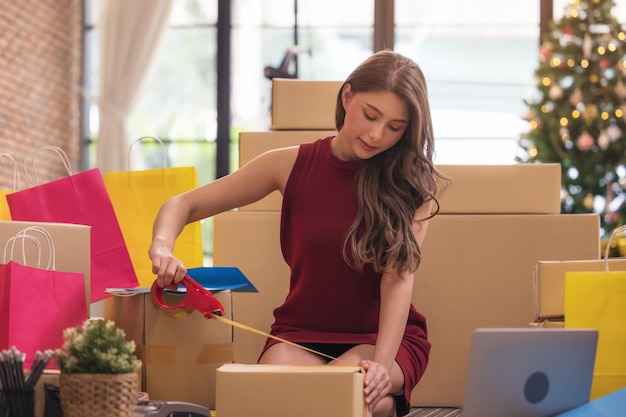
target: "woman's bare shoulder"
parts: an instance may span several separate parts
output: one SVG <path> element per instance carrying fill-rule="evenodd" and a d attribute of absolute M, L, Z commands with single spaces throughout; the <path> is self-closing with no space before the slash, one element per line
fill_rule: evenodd
<path fill-rule="evenodd" d="M 283 168 L 287 167 L 291 168 L 295 162 L 299 151 L 299 146 L 298 145 L 294 146 L 277 148 L 266 151 L 254 159 L 259 160 L 265 165 L 269 167 L 279 167 Z"/>

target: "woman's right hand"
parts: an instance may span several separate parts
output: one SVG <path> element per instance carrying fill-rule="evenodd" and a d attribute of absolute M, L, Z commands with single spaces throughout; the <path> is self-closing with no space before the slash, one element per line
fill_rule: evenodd
<path fill-rule="evenodd" d="M 170 249 L 163 246 L 159 246 L 153 243 L 149 250 L 149 256 L 152 261 L 152 272 L 157 275 L 156 279 L 158 287 L 176 290 L 178 287 L 178 283 L 183 279 L 187 272 L 187 269 L 182 262 L 182 261 L 175 257 Z"/>

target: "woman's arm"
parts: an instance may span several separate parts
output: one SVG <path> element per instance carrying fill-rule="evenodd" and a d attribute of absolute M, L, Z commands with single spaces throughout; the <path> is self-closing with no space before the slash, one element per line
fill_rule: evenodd
<path fill-rule="evenodd" d="M 160 209 L 153 224 L 153 233 L 149 256 L 152 261 L 152 270 L 157 276 L 158 286 L 168 287 L 180 282 L 186 272 L 186 267 L 172 253 L 177 238 L 187 224 L 196 221 L 213 216 L 222 212 L 246 205 L 258 200 L 276 190 L 283 191 L 298 152 L 298 147 L 290 147 L 267 152 L 254 159 L 233 173 L 202 186 L 176 196 L 165 202 Z"/>
<path fill-rule="evenodd" d="M 368 374 L 365 385 L 366 400 L 374 407 L 377 402 L 390 393 L 392 389 L 396 390 L 402 387 L 392 387 L 391 378 L 391 371 L 401 342 L 404 334 L 412 298 L 414 276 L 413 272 L 396 268 L 391 268 L 384 272 L 381 279 L 380 290 L 381 304 L 379 318 L 378 336 L 373 355 L 372 362 L 383 366 L 381 370 L 377 365 L 374 370 L 372 365 L 368 364 Z M 425 220 L 430 214 L 431 202 L 427 202 L 416 211 L 413 223 L 413 232 L 421 249 L 428 225 L 429 220 Z M 374 371 L 370 375 L 370 370 Z"/>

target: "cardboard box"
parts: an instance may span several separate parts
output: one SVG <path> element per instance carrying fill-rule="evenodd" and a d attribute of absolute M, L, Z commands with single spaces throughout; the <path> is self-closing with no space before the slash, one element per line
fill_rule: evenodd
<path fill-rule="evenodd" d="M 413 303 L 427 318 L 430 341 L 433 345 L 429 365 L 411 400 L 412 406 L 459 407 L 462 402 L 472 334 L 476 327 L 527 327 L 534 319 L 533 294 L 533 268 L 540 259 L 570 260 L 599 258 L 600 247 L 598 215 L 536 215 L 440 215 L 431 220 L 423 248 L 423 261 L 416 274 Z M 283 302 L 289 286 L 289 270 L 281 255 L 279 236 L 280 212 L 239 212 L 223 213 L 215 217 L 214 265 L 236 265 L 259 288 L 259 293 L 233 294 L 234 320 L 267 332 L 273 321 L 272 310 Z M 264 337 L 236 329 L 233 338 L 235 363 L 255 363 L 265 341 Z M 576 230 L 576 239 L 571 238 L 572 230 Z"/>
<path fill-rule="evenodd" d="M 85 282 L 87 312 L 90 313 L 90 288 L 91 254 L 90 244 L 91 227 L 86 225 L 59 223 L 20 221 L 0 221 L 0 247 L 3 252 L 8 241 L 18 233 L 29 226 L 38 226 L 46 230 L 50 235 L 54 249 L 54 269 L 59 271 L 83 273 Z M 39 251 L 33 242 L 26 240 L 24 244 L 24 252 L 22 252 L 22 240 L 16 240 L 13 255 L 11 258 L 11 246 L 7 247 L 7 260 L 10 258 L 19 263 L 35 267 L 40 266 L 45 269 L 50 259 L 50 252 L 44 235 L 35 231 L 29 234 L 38 240 L 41 244 Z"/>
<path fill-rule="evenodd" d="M 216 415 L 220 417 L 240 417 L 244 416 L 267 417 L 349 417 L 369 417 L 371 413 L 365 403 L 363 396 L 364 373 L 361 368 L 354 366 L 332 366 L 326 365 L 310 366 L 268 365 L 240 364 L 225 364 L 217 370 L 217 402 Z"/>
<path fill-rule="evenodd" d="M 125 331 L 128 338 L 136 343 L 138 356 L 142 361 L 142 391 L 147 392 L 151 400 L 170 401 L 181 401 L 199 404 L 211 409 L 215 407 L 215 370 L 225 363 L 232 362 L 232 327 L 206 318 L 195 310 L 189 315 L 183 318 L 173 318 L 171 314 L 156 307 L 153 303 L 150 293 L 141 293 L 136 295 L 116 296 L 105 299 L 104 312 L 105 318 L 112 320 Z M 231 296 L 230 290 L 213 293 L 223 305 L 225 310 L 225 317 L 232 319 Z M 179 304 L 181 296 L 164 293 L 164 301 L 169 305 Z"/>
<path fill-rule="evenodd" d="M 239 133 L 239 167 L 243 166 L 251 160 L 265 152 L 273 149 L 294 146 L 336 134 L 336 130 L 303 130 L 299 131 L 289 130 L 279 131 L 243 132 Z M 269 210 L 281 210 L 282 197 L 278 191 L 274 191 L 269 195 L 259 201 L 240 208 L 240 210 L 256 210 L 260 211 Z"/>
<path fill-rule="evenodd" d="M 560 261 L 539 261 L 535 267 L 533 273 L 535 292 L 534 304 L 535 310 L 535 321 L 539 322 L 545 319 L 559 318 L 563 320 L 564 311 L 565 272 L 589 272 L 602 271 L 606 270 L 606 260 L 596 259 L 594 260 Z M 609 258 L 608 263 L 609 271 L 626 271 L 626 258 Z"/>
<path fill-rule="evenodd" d="M 272 79 L 272 111 L 271 130 L 304 130 L 327 129 L 332 130 L 336 129 L 335 122 L 335 112 L 338 93 L 343 81 L 314 81 L 294 79 L 276 79 Z"/>
<path fill-rule="evenodd" d="M 218 214 L 214 219 L 214 244 L 213 265 L 218 266 L 236 266 L 254 283 L 259 292 L 255 293 L 233 292 L 233 320 L 267 333 L 273 321 L 273 309 L 283 302 L 288 292 L 290 271 L 282 256 L 279 242 L 280 212 L 247 212 L 241 211 Z M 233 363 L 256 363 L 266 340 L 265 337 L 237 328 L 233 328 Z"/>
<path fill-rule="evenodd" d="M 508 165 L 438 165 L 437 169 L 444 175 L 452 180 L 445 193 L 440 199 L 440 214 L 560 214 L 561 164 L 510 164 Z M 241 132 L 239 138 L 239 165 L 242 166 L 257 156 L 272 149 L 297 145 L 335 134 L 335 130 L 319 131 L 285 131 Z M 241 210 L 281 210 L 282 198 L 279 192 L 274 192 L 264 199 L 241 208 Z"/>
<path fill-rule="evenodd" d="M 559 214 L 561 210 L 560 200 L 561 184 L 561 169 L 560 164 L 511 164 L 509 165 L 441 165 L 436 167 L 441 173 L 452 180 L 445 193 L 440 199 L 441 214 Z"/>
<path fill-rule="evenodd" d="M 599 217 L 593 214 L 569 215 L 536 215 L 440 215 L 431 221 L 422 249 L 423 261 L 416 274 L 413 301 L 417 309 L 427 317 L 429 336 L 432 346 L 429 365 L 412 398 L 412 404 L 422 406 L 441 406 L 460 407 L 463 400 L 472 333 L 478 327 L 526 327 L 534 318 L 534 302 L 533 269 L 539 259 L 569 260 L 598 258 L 600 249 Z M 571 239 L 571 230 L 576 230 L 576 239 Z"/>

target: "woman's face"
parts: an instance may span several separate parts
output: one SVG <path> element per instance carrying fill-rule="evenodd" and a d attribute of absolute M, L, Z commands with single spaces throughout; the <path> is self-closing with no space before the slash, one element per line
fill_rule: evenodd
<path fill-rule="evenodd" d="M 380 91 L 353 93 L 349 84 L 345 84 L 342 94 L 342 102 L 346 113 L 343 126 L 338 135 L 339 142 L 338 157 L 348 160 L 368 159 L 391 148 L 399 141 L 408 125 L 409 121 L 409 113 L 406 103 L 396 95 L 387 91 Z"/>

